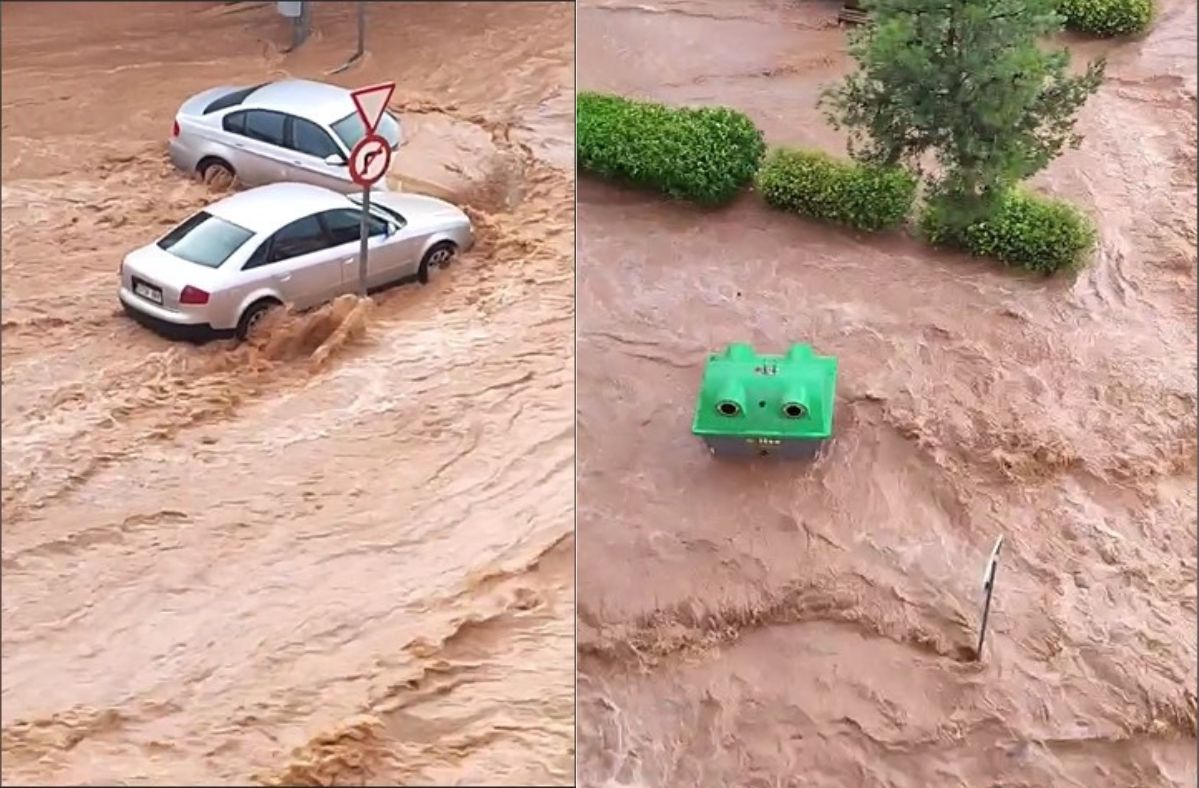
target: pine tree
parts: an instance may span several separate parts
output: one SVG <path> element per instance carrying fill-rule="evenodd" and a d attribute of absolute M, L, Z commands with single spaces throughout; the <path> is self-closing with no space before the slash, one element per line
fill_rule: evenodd
<path fill-rule="evenodd" d="M 905 164 L 923 176 L 931 197 L 952 203 L 961 221 L 970 221 L 1005 189 L 1045 168 L 1066 146 L 1077 147 L 1082 138 L 1074 131 L 1075 114 L 1102 83 L 1105 62 L 1092 61 L 1081 75 L 1069 75 L 1069 52 L 1044 46 L 1043 39 L 1061 30 L 1063 19 L 1054 11 L 1054 0 L 864 0 L 873 22 L 852 33 L 850 52 L 859 67 L 841 83 L 825 92 L 821 101 L 832 124 L 849 131 L 849 153 L 857 160 L 890 165 Z M 932 155 L 938 166 L 931 172 L 922 166 Z"/>

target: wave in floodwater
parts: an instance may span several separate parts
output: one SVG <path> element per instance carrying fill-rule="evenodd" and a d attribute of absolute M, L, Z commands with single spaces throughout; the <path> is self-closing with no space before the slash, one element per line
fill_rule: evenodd
<path fill-rule="evenodd" d="M 313 370 L 321 368 L 337 350 L 365 334 L 370 311 L 375 304 L 370 298 L 347 294 L 312 312 L 300 314 L 290 310 L 275 310 L 276 314 L 268 314 L 261 323 L 261 331 L 249 345 L 251 350 L 273 361 L 297 359 L 305 359 Z"/>
<path fill-rule="evenodd" d="M 354 8 L 335 4 L 315 5 L 312 38 L 299 51 L 284 53 L 290 30 L 269 4 L 163 3 L 128 8 L 3 4 L 3 256 L 3 663 L 0 743 L 5 784 L 554 784 L 573 775 L 572 290 L 573 215 L 572 152 L 572 12 L 568 4 L 373 4 L 371 40 L 388 43 L 348 71 L 328 76 L 354 50 Z M 393 163 L 392 186 L 427 191 L 465 206 L 475 224 L 478 244 L 425 286 L 398 286 L 361 299 L 349 294 L 310 312 L 277 309 L 250 342 L 173 343 L 123 317 L 113 295 L 119 258 L 238 185 L 189 180 L 173 170 L 162 147 L 179 99 L 215 84 L 250 84 L 288 75 L 329 79 L 349 86 L 393 79 L 408 141 Z"/>
<path fill-rule="evenodd" d="M 1099 217 L 1100 240 L 1093 264 L 1074 277 L 1034 278 L 928 248 L 901 234 L 864 238 L 767 210 L 752 193 L 719 212 L 702 212 L 586 179 L 579 186 L 577 436 L 579 785 L 705 786 L 982 785 L 1005 779 L 1029 786 L 1193 785 L 1196 778 L 1195 7 L 1167 2 L 1150 34 L 1137 42 L 1068 43 L 1078 58 L 1106 55 L 1109 79 L 1079 117 L 1085 144 L 1057 160 L 1034 185 Z M 723 104 L 748 112 L 770 142 L 844 153 L 844 141 L 813 108 L 821 89 L 850 69 L 836 3 L 604 2 L 579 5 L 579 86 L 679 104 Z M 766 353 L 803 341 L 840 360 L 835 438 L 813 465 L 718 462 L 688 432 L 706 355 L 731 342 L 748 342 Z M 1005 536 L 987 642 L 978 661 L 979 579 L 999 534 Z"/>

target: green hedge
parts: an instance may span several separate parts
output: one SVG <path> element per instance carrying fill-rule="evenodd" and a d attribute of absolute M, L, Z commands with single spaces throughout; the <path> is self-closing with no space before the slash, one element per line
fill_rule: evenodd
<path fill-rule="evenodd" d="M 1078 266 L 1095 245 L 1096 231 L 1089 219 L 1068 203 L 1039 197 L 1020 190 L 1012 190 L 1003 196 L 989 216 L 957 232 L 950 228 L 944 198 L 936 198 L 926 205 L 920 218 L 920 231 L 931 244 L 960 248 L 979 256 L 993 257 L 1008 264 L 1048 274 Z"/>
<path fill-rule="evenodd" d="M 916 192 L 917 182 L 914 176 L 904 169 L 874 167 L 836 159 L 823 153 L 779 148 L 771 151 L 758 174 L 756 184 L 765 201 L 773 207 L 813 218 L 840 223 L 862 230 L 880 230 L 901 224 L 909 214 Z"/>
<path fill-rule="evenodd" d="M 580 168 L 613 179 L 655 189 L 671 197 L 706 204 L 720 204 L 728 201 L 753 178 L 765 150 L 762 134 L 747 116 L 727 108 L 677 108 L 586 91 L 577 96 L 576 151 Z"/>
<path fill-rule="evenodd" d="M 1141 32 L 1147 28 L 1154 16 L 1154 0 L 1058 0 L 1058 10 L 1065 18 L 1067 27 L 1077 31 L 1098 36 L 1110 37 L 1130 35 Z"/>

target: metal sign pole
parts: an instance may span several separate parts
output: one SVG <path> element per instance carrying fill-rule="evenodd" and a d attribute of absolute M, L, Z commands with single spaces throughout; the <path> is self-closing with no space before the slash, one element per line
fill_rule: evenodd
<path fill-rule="evenodd" d="M 358 39 L 356 58 L 361 57 L 365 51 L 366 4 L 365 0 L 359 0 L 357 7 Z"/>
<path fill-rule="evenodd" d="M 374 132 L 395 89 L 394 81 L 358 89 L 350 93 L 366 134 L 352 147 L 348 162 L 351 179 L 363 187 L 361 210 L 358 295 L 363 298 L 367 297 L 368 252 L 371 186 L 385 175 L 390 164 L 391 149 L 387 140 Z M 360 14 L 364 14 L 364 4 L 359 5 Z M 371 166 L 380 162 L 381 166 Z"/>
<path fill-rule="evenodd" d="M 997 570 L 999 553 L 1004 540 L 1002 535 L 997 538 L 985 571 L 983 580 L 985 595 L 984 604 L 980 626 L 979 637 L 975 655 L 976 660 L 981 660 L 994 588 L 994 583 Z"/>
<path fill-rule="evenodd" d="M 362 209 L 360 227 L 360 249 L 358 279 L 358 295 L 364 299 L 367 295 L 367 269 L 370 196 L 371 189 L 368 184 L 363 189 Z"/>

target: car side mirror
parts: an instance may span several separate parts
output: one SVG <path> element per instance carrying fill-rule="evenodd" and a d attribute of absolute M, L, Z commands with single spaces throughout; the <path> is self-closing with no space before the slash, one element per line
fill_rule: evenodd
<path fill-rule="evenodd" d="M 345 159 L 338 154 L 331 154 L 325 158 L 324 163 L 331 166 L 345 166 L 347 163 Z"/>

